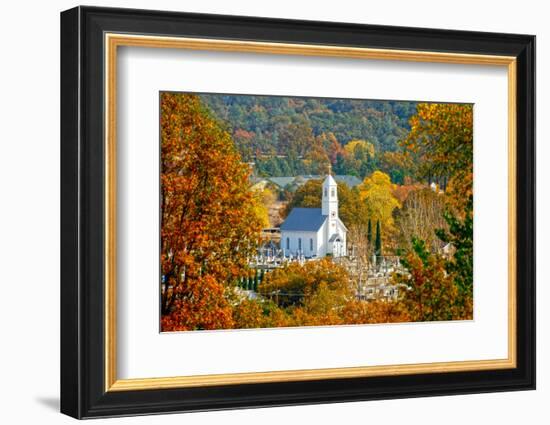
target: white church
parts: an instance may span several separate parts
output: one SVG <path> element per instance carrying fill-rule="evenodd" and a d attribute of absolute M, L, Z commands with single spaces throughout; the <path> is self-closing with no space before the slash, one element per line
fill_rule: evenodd
<path fill-rule="evenodd" d="M 281 248 L 286 256 L 295 256 L 302 255 L 307 258 L 318 257 L 324 257 L 329 254 L 335 257 L 347 256 L 346 241 L 347 228 L 338 216 L 338 207 L 337 184 L 332 176 L 328 175 L 322 184 L 322 203 L 321 208 L 294 208 L 280 227 L 281 233 Z"/>

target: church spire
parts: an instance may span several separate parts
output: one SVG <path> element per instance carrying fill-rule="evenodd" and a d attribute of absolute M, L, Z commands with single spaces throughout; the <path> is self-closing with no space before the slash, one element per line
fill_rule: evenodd
<path fill-rule="evenodd" d="M 323 193 L 322 196 L 322 214 L 331 218 L 338 218 L 338 205 L 337 188 L 337 184 L 333 177 L 329 174 L 325 179 L 322 186 Z"/>

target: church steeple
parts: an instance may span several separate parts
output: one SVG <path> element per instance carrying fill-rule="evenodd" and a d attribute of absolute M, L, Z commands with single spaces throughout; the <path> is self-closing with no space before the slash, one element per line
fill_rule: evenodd
<path fill-rule="evenodd" d="M 329 174 L 324 181 L 322 187 L 323 192 L 322 197 L 322 213 L 324 216 L 328 216 L 332 219 L 336 219 L 338 216 L 338 205 L 337 188 L 337 184 L 333 177 Z"/>

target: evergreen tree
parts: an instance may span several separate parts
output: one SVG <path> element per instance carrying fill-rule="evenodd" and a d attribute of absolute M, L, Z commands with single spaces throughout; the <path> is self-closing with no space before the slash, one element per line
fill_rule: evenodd
<path fill-rule="evenodd" d="M 336 158 L 336 162 L 333 168 L 335 174 L 347 174 L 348 170 L 346 168 L 344 155 L 342 153 L 338 153 Z"/>
<path fill-rule="evenodd" d="M 381 233 L 381 229 L 380 222 L 381 221 L 377 220 L 376 230 L 375 245 L 375 255 L 379 256 L 382 255 L 382 248 Z"/>
<path fill-rule="evenodd" d="M 256 292 L 257 292 L 258 286 L 258 269 L 255 269 L 255 273 L 253 283 L 253 287 L 252 289 Z"/>
<path fill-rule="evenodd" d="M 436 230 L 436 234 L 443 242 L 452 244 L 455 252 L 451 259 L 447 260 L 446 269 L 454 275 L 454 279 L 461 293 L 472 294 L 473 290 L 473 196 L 470 195 L 466 204 L 465 217 L 462 219 L 447 211 L 444 216 L 449 228 L 448 232 L 442 229 Z"/>

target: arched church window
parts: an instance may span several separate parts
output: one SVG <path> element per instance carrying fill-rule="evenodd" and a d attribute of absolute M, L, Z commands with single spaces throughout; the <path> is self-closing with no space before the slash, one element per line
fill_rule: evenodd
<path fill-rule="evenodd" d="M 290 240 L 288 236 L 286 239 L 286 249 L 289 250 L 290 248 Z"/>
<path fill-rule="evenodd" d="M 327 190 L 325 187 L 324 192 L 324 196 L 326 197 L 328 195 Z"/>
<path fill-rule="evenodd" d="M 313 251 L 313 240 L 314 239 L 310 238 L 310 251 Z"/>
<path fill-rule="evenodd" d="M 331 197 L 335 197 L 335 190 L 333 187 L 331 190 Z"/>
<path fill-rule="evenodd" d="M 300 238 L 298 238 L 298 250 L 301 251 L 302 249 L 302 239 Z"/>

